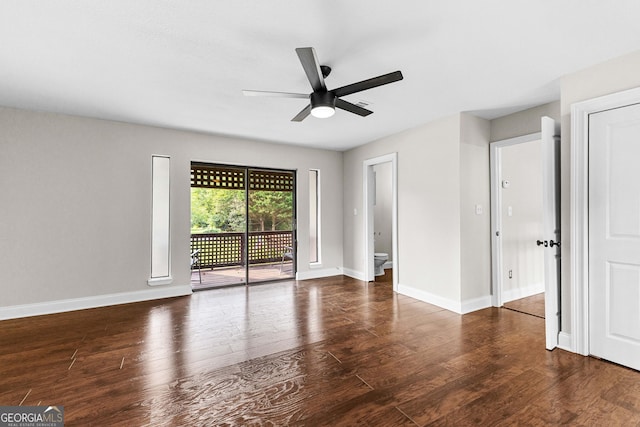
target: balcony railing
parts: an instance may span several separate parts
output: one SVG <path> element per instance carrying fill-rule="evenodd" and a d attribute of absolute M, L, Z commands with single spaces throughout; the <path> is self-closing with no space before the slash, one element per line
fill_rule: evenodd
<path fill-rule="evenodd" d="M 191 234 L 191 251 L 200 250 L 198 256 L 202 268 L 210 268 L 245 265 L 245 233 L 210 233 L 206 234 Z M 263 232 L 250 232 L 248 236 L 248 252 L 249 264 L 259 264 L 281 262 L 287 247 L 292 247 L 293 231 L 265 231 Z"/>

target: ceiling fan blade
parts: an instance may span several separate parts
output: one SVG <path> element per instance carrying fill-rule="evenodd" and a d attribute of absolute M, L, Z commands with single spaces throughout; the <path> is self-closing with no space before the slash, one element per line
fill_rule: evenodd
<path fill-rule="evenodd" d="M 295 49 L 298 56 L 309 81 L 314 92 L 318 92 L 326 91 L 326 87 L 320 66 L 315 51 L 311 46 L 306 48 L 297 48 Z"/>
<path fill-rule="evenodd" d="M 243 94 L 246 96 L 270 97 L 294 98 L 301 98 L 308 99 L 310 95 L 306 94 L 292 93 L 280 92 L 266 91 L 246 90 L 242 90 Z"/>
<path fill-rule="evenodd" d="M 399 70 L 394 72 L 358 82 L 332 90 L 335 94 L 335 95 L 339 97 L 370 89 L 376 87 L 398 81 L 403 79 L 403 75 Z"/>
<path fill-rule="evenodd" d="M 369 115 L 373 113 L 373 112 L 369 110 L 341 99 L 336 99 L 336 107 L 364 117 Z"/>
<path fill-rule="evenodd" d="M 298 122 L 300 122 L 310 115 L 311 110 L 311 106 L 307 105 L 304 109 L 297 114 L 291 121 Z"/>

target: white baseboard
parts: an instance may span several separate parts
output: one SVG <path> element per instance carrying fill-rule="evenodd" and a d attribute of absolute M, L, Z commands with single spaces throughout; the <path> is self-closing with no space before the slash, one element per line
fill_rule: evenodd
<path fill-rule="evenodd" d="M 364 273 L 362 272 L 343 267 L 343 274 L 358 280 L 363 280 L 364 282 Z"/>
<path fill-rule="evenodd" d="M 393 267 L 393 261 L 389 260 L 383 265 L 384 270 L 385 269 L 392 269 Z"/>
<path fill-rule="evenodd" d="M 532 296 L 544 292 L 545 288 L 544 283 L 539 283 L 527 287 L 508 290 L 503 290 L 502 295 L 502 299 L 503 303 L 509 302 L 515 300 Z"/>
<path fill-rule="evenodd" d="M 0 307 L 0 320 L 4 320 L 71 311 L 107 306 L 136 302 L 189 295 L 193 292 L 190 286 L 185 286 L 157 287 L 146 290 L 111 294 L 87 297 L 69 299 L 29 304 Z"/>
<path fill-rule="evenodd" d="M 335 276 L 344 274 L 342 267 L 334 267 L 336 268 L 318 269 L 312 269 L 307 271 L 301 272 L 296 272 L 296 280 L 304 280 Z"/>
<path fill-rule="evenodd" d="M 572 347 L 571 338 L 571 334 L 564 332 L 560 331 L 558 338 L 558 348 L 571 352 L 575 352 Z"/>
<path fill-rule="evenodd" d="M 464 300 L 463 299 L 461 307 L 462 309 L 462 314 L 465 314 L 479 310 L 493 306 L 492 305 L 492 299 L 491 295 L 487 295 L 482 297 L 472 299 Z"/>
<path fill-rule="evenodd" d="M 490 295 L 463 301 L 462 302 L 449 299 L 421 290 L 406 285 L 400 284 L 398 286 L 398 293 L 405 295 L 459 314 L 465 314 L 485 308 L 491 307 L 491 297 Z"/>
<path fill-rule="evenodd" d="M 398 284 L 398 293 L 414 298 L 419 300 L 457 313 L 461 313 L 461 304 L 457 301 L 441 297 L 434 294 L 405 285 L 401 284 Z"/>

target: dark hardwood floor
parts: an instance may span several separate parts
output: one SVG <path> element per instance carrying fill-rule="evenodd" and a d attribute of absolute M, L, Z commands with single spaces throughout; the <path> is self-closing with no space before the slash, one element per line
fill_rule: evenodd
<path fill-rule="evenodd" d="M 544 319 L 494 307 L 462 316 L 392 292 L 390 283 L 365 283 L 340 276 L 332 278 L 203 291 L 187 297 L 0 322 L 0 405 L 64 405 L 67 426 L 180 426 L 363 425 L 386 426 L 445 425 L 550 425 L 619 426 L 640 425 L 640 373 L 620 366 L 558 350 L 544 350 Z"/>

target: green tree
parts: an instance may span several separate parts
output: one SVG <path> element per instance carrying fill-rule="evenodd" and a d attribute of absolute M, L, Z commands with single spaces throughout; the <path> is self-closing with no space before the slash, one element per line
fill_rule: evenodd
<path fill-rule="evenodd" d="M 245 228 L 245 191 L 238 190 L 199 188 L 191 188 L 191 232 L 195 234 L 199 233 L 242 232 Z M 250 221 L 250 231 L 283 230 L 292 230 L 292 217 L 293 197 L 292 192 L 250 191 L 249 195 L 250 203 L 249 215 Z"/>
<path fill-rule="evenodd" d="M 244 192 L 237 190 L 216 189 L 202 188 L 191 188 L 191 225 L 192 233 L 240 232 L 244 231 Z"/>
<path fill-rule="evenodd" d="M 264 231 L 268 229 L 273 231 L 280 230 L 292 230 L 292 192 L 258 191 L 251 191 L 249 195 L 249 214 L 252 231 Z"/>

